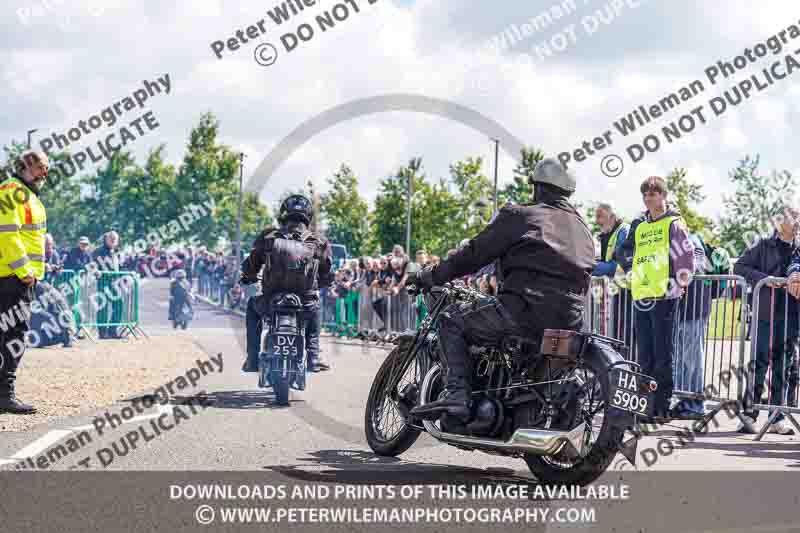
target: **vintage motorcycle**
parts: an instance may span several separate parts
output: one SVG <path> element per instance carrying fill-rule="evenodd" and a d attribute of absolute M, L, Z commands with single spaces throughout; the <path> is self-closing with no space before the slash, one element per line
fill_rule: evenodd
<path fill-rule="evenodd" d="M 305 325 L 303 318 L 303 307 L 299 296 L 292 293 L 282 293 L 271 296 L 270 311 L 263 319 L 261 342 L 261 350 L 259 356 L 259 388 L 273 387 L 278 405 L 289 406 L 290 387 L 305 391 L 306 385 Z"/>
<path fill-rule="evenodd" d="M 438 320 L 442 310 L 452 303 L 474 304 L 485 295 L 451 283 L 425 292 L 430 313 L 416 332 L 400 335 L 374 378 L 366 405 L 365 430 L 369 447 L 380 456 L 398 456 L 412 446 L 422 432 L 459 449 L 522 458 L 536 477 L 544 483 L 585 485 L 593 481 L 607 469 L 618 451 L 635 465 L 637 417 L 650 416 L 657 384 L 651 377 L 641 374 L 639 366 L 620 355 L 627 350 L 620 341 L 598 335 L 561 330 L 546 330 L 542 339 L 510 337 L 493 346 L 470 346 L 470 354 L 473 360 L 471 418 L 465 421 L 445 415 L 436 422 L 417 420 L 409 413 L 412 408 L 437 400 L 444 389 L 446 365 L 438 339 Z M 635 435 L 624 442 L 627 429 Z"/>

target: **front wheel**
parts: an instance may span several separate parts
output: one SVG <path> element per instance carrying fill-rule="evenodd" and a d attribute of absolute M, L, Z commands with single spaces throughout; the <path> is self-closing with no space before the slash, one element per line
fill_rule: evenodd
<path fill-rule="evenodd" d="M 583 400 L 578 421 L 587 423 L 584 446 L 589 448 L 588 453 L 581 457 L 575 455 L 574 449 L 563 450 L 554 456 L 525 455 L 524 459 L 531 471 L 542 483 L 554 485 L 587 485 L 596 479 L 605 472 L 616 455 L 625 430 L 608 412 L 609 384 L 608 370 L 601 360 L 592 359 L 575 366 L 567 372 L 581 383 Z"/>
<path fill-rule="evenodd" d="M 272 384 L 276 399 L 276 404 L 283 406 L 290 406 L 289 395 L 290 394 L 289 387 L 289 379 L 287 376 L 286 378 L 276 372 L 272 377 Z"/>
<path fill-rule="evenodd" d="M 408 345 L 397 347 L 389 353 L 375 376 L 368 398 L 365 411 L 365 431 L 368 444 L 377 455 L 394 457 L 401 454 L 411 447 L 420 435 L 420 431 L 408 425 L 404 415 L 398 407 L 398 394 L 400 390 L 410 384 L 420 385 L 416 375 L 414 361 L 406 358 Z M 393 375 L 398 383 L 390 384 Z M 395 378 L 400 374 L 400 380 Z"/>

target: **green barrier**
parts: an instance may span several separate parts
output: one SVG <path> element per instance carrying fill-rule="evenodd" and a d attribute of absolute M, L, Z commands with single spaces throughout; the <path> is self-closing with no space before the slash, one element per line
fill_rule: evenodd
<path fill-rule="evenodd" d="M 80 300 L 80 284 L 79 273 L 73 270 L 62 270 L 55 274 L 49 273 L 44 280 L 51 283 L 54 288 L 63 294 L 69 306 L 73 311 L 73 316 L 76 327 L 76 331 L 80 331 L 81 325 L 81 315 L 78 308 Z"/>
<path fill-rule="evenodd" d="M 79 312 L 82 316 L 80 329 L 96 328 L 101 338 L 121 336 L 128 332 L 138 338 L 137 332 L 144 334 L 139 325 L 139 275 L 135 272 L 109 272 L 105 271 L 91 275 L 84 274 L 80 285 Z"/>

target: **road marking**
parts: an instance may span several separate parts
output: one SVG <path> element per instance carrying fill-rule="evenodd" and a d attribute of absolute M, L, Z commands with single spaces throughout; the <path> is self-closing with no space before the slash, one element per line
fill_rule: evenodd
<path fill-rule="evenodd" d="M 12 459 L 22 459 L 36 456 L 56 443 L 63 438 L 72 433 L 72 430 L 53 430 L 24 448 L 12 456 Z"/>
<path fill-rule="evenodd" d="M 95 425 L 85 425 L 70 428 L 63 430 L 54 430 L 49 432 L 13 455 L 10 460 L 6 459 L 0 459 L 0 466 L 17 462 L 16 460 L 35 457 L 72 433 L 93 429 Z M 172 412 L 172 406 L 177 404 L 169 404 L 159 405 L 156 413 L 134 417 L 128 420 L 124 420 L 117 428 L 124 424 L 156 418 Z"/>

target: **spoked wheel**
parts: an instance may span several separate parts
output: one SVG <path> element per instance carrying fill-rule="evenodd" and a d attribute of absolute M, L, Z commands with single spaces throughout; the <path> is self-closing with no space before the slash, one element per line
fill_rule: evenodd
<path fill-rule="evenodd" d="M 375 376 L 367 401 L 365 413 L 365 431 L 368 444 L 375 453 L 382 456 L 398 456 L 415 443 L 421 431 L 406 424 L 407 413 L 416 403 L 416 394 L 421 381 L 421 377 L 416 360 L 407 358 L 407 346 L 397 346 L 386 358 Z"/>
<path fill-rule="evenodd" d="M 582 455 L 578 455 L 573 447 L 565 446 L 558 454 L 551 456 L 526 455 L 525 460 L 532 473 L 544 483 L 556 485 L 585 485 L 592 482 L 607 469 L 617 452 L 624 430 L 614 424 L 608 414 L 609 383 L 607 370 L 596 363 L 584 361 L 580 366 L 574 366 L 565 371 L 566 378 L 570 380 L 579 388 L 580 412 L 569 429 L 576 427 L 582 422 L 586 423 Z"/>

